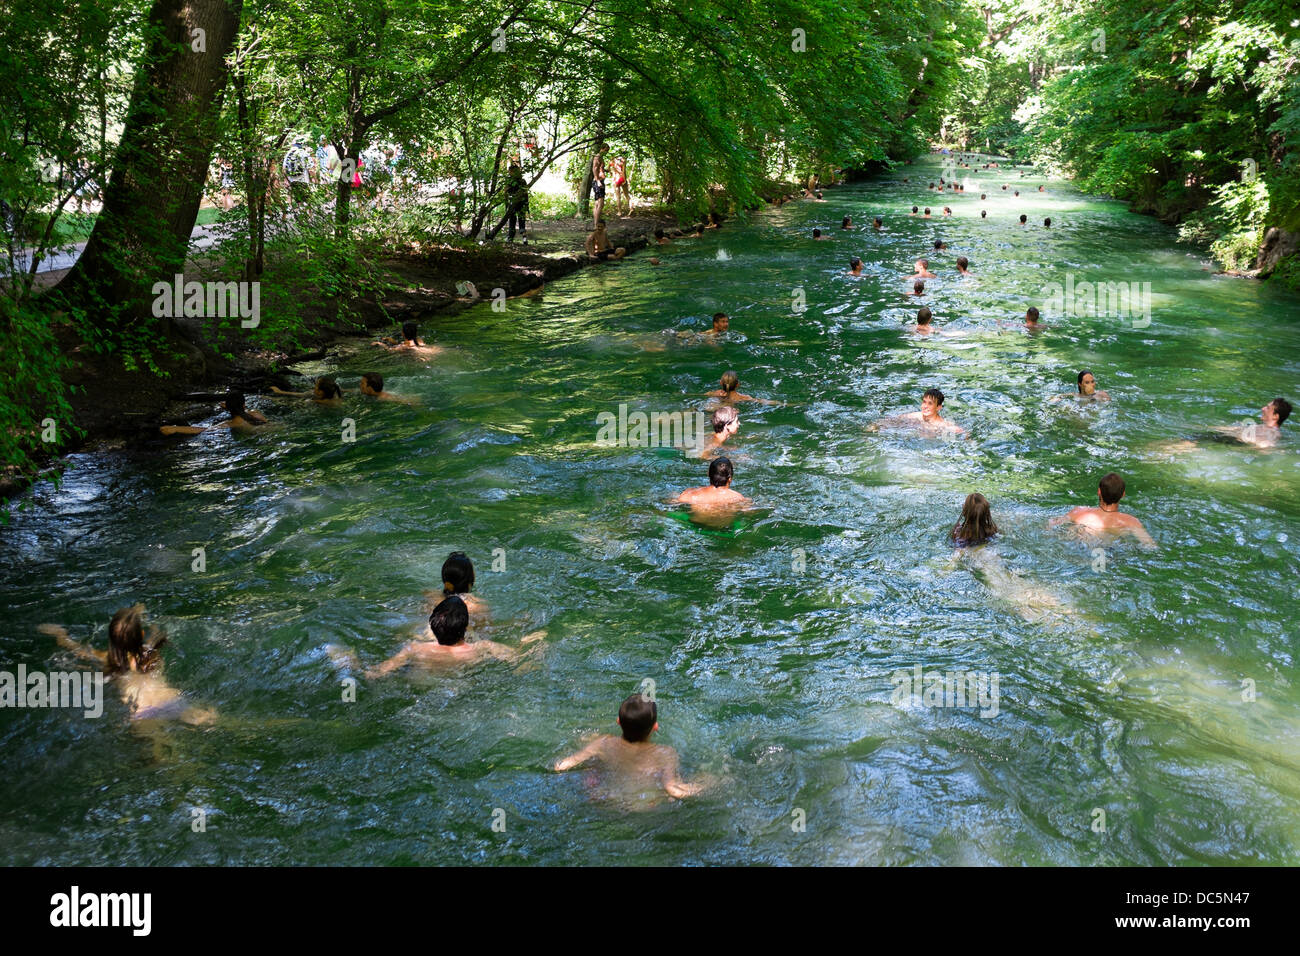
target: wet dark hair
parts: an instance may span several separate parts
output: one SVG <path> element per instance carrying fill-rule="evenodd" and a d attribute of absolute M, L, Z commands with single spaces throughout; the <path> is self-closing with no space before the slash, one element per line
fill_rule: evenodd
<path fill-rule="evenodd" d="M 992 518 L 988 500 L 981 493 L 973 493 L 968 495 L 963 504 L 961 518 L 951 531 L 950 538 L 961 545 L 974 545 L 982 543 L 997 533 L 998 529 Z"/>
<path fill-rule="evenodd" d="M 324 376 L 317 379 L 314 386 L 322 391 L 326 400 L 341 397 L 343 392 L 333 376 Z"/>
<path fill-rule="evenodd" d="M 729 458 L 721 456 L 711 462 L 708 472 L 710 483 L 713 487 L 725 487 L 733 476 L 733 467 Z"/>
<path fill-rule="evenodd" d="M 405 341 L 416 342 L 418 338 L 418 323 L 412 320 L 403 323 L 401 331 Z"/>
<path fill-rule="evenodd" d="M 723 373 L 720 383 L 725 392 L 730 392 L 735 391 L 738 387 L 739 383 L 737 374 L 734 370 L 729 370 Z"/>
<path fill-rule="evenodd" d="M 935 184 L 933 183 L 935 182 L 930 182 L 928 186 L 929 189 L 933 189 Z"/>
<path fill-rule="evenodd" d="M 469 593 L 473 589 L 475 582 L 475 573 L 473 564 L 470 558 L 462 551 L 451 552 L 442 566 L 441 572 L 444 593 L 449 594 Z"/>
<path fill-rule="evenodd" d="M 925 325 L 930 323 L 932 319 L 932 313 L 929 307 L 921 307 L 917 314 L 916 321 L 918 325 Z"/>
<path fill-rule="evenodd" d="M 727 319 L 729 318 L 726 313 L 722 312 L 716 312 L 712 318 L 715 323 L 720 319 Z"/>
<path fill-rule="evenodd" d="M 987 196 L 986 194 L 982 193 L 980 198 L 982 199 L 980 200 L 986 200 Z"/>
<path fill-rule="evenodd" d="M 1037 307 L 1030 306 L 1026 311 L 1026 318 L 1036 322 L 1040 319 L 1040 313 Z"/>
<path fill-rule="evenodd" d="M 129 671 L 133 659 L 139 672 L 148 672 L 162 663 L 158 651 L 166 642 L 167 638 L 161 631 L 150 629 L 149 644 L 145 644 L 144 609 L 142 603 L 119 609 L 112 617 L 109 627 L 109 647 L 105 663 L 104 673 L 109 676 Z"/>
<path fill-rule="evenodd" d="M 814 238 L 820 237 L 822 231 L 818 228 L 814 228 L 813 233 Z"/>
<path fill-rule="evenodd" d="M 1089 370 L 1086 369 L 1079 372 L 1077 378 L 1077 384 L 1078 392 L 1082 395 L 1082 381 L 1084 376 L 1094 374 Z"/>
<path fill-rule="evenodd" d="M 374 372 L 368 372 L 363 374 L 362 378 L 369 387 L 377 393 L 383 392 L 384 381 L 383 377 L 380 373 Z"/>
<path fill-rule="evenodd" d="M 987 211 L 982 209 L 981 214 L 981 218 L 986 218 L 987 216 Z"/>
<path fill-rule="evenodd" d="M 1019 218 L 1019 222 L 1023 224 L 1027 223 L 1027 215 L 1021 214 Z"/>
<path fill-rule="evenodd" d="M 857 257 L 852 257 L 850 260 L 850 267 L 851 269 L 859 267 L 861 264 L 861 259 Z"/>
<path fill-rule="evenodd" d="M 932 387 L 923 391 L 923 397 L 930 397 L 934 399 L 939 407 L 944 404 L 944 394 L 937 388 Z"/>
<path fill-rule="evenodd" d="M 1050 228 L 1052 220 L 1049 216 L 1044 219 L 1044 226 Z"/>
<path fill-rule="evenodd" d="M 842 220 L 841 228 L 848 228 L 851 223 L 851 217 L 846 215 Z"/>
<path fill-rule="evenodd" d="M 224 400 L 226 409 L 232 418 L 243 415 L 246 411 L 245 396 L 243 392 L 233 389 L 228 391 Z"/>
<path fill-rule="evenodd" d="M 945 214 L 951 214 L 951 208 L 946 206 L 945 206 L 943 210 Z"/>
<path fill-rule="evenodd" d="M 913 282 L 913 290 L 915 294 L 923 294 L 925 286 L 924 280 L 918 279 Z"/>
<path fill-rule="evenodd" d="M 919 211 L 919 207 L 915 205 L 914 205 L 911 210 L 913 214 L 917 213 Z"/>
<path fill-rule="evenodd" d="M 649 738 L 657 721 L 657 703 L 638 692 L 631 695 L 623 702 L 619 709 L 619 724 L 625 741 L 633 743 L 643 742 Z"/>
<path fill-rule="evenodd" d="M 725 405 L 715 409 L 710 420 L 715 434 L 720 434 L 729 424 L 738 419 L 738 414 L 735 407 Z"/>
<path fill-rule="evenodd" d="M 932 212 L 931 211 L 930 207 L 926 207 L 924 210 L 924 214 L 928 215 Z"/>
<path fill-rule="evenodd" d="M 957 258 L 956 263 L 959 269 L 963 270 L 967 269 L 969 265 L 969 261 L 967 257 L 963 256 Z"/>
<path fill-rule="evenodd" d="M 429 618 L 429 627 L 440 645 L 455 645 L 461 643 L 464 639 L 469 619 L 467 606 L 459 595 L 453 594 L 447 596 L 434 608 Z"/>
<path fill-rule="evenodd" d="M 878 216 L 873 218 L 873 225 L 877 226 L 881 226 L 883 223 L 881 217 Z"/>
<path fill-rule="evenodd" d="M 1116 473 L 1112 472 L 1104 476 L 1099 483 L 1099 490 L 1102 501 L 1108 505 L 1118 504 L 1125 492 L 1125 483 L 1123 478 Z"/>
<path fill-rule="evenodd" d="M 1277 397 L 1272 402 L 1274 410 L 1278 417 L 1278 425 L 1283 424 L 1290 414 L 1292 410 L 1292 406 L 1289 401 L 1281 397 Z"/>

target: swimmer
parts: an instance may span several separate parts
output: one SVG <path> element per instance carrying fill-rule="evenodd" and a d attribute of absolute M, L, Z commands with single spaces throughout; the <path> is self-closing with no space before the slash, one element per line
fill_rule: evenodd
<path fill-rule="evenodd" d="M 723 405 L 714 410 L 711 417 L 713 432 L 712 437 L 704 441 L 699 450 L 700 457 L 706 457 L 715 452 L 725 444 L 727 440 L 739 431 L 739 417 L 735 407 L 728 405 Z"/>
<path fill-rule="evenodd" d="M 144 625 L 144 608 L 142 603 L 117 610 L 109 624 L 109 648 L 107 652 L 98 651 L 72 639 L 63 627 L 50 624 L 40 625 L 39 631 L 55 638 L 59 646 L 84 659 L 102 664 L 105 677 L 116 685 L 133 720 L 158 719 L 178 719 L 193 725 L 211 724 L 217 716 L 214 710 L 194 707 L 186 703 L 181 693 L 167 683 L 160 672 L 162 662 L 160 650 L 168 639 L 162 631 L 151 627 L 146 635 Z"/>
<path fill-rule="evenodd" d="M 992 518 L 990 504 L 982 494 L 974 493 L 968 495 L 963 504 L 960 521 L 954 525 L 949 538 L 959 547 L 975 546 L 983 543 L 998 533 L 998 528 Z"/>
<path fill-rule="evenodd" d="M 882 230 L 883 226 L 882 217 L 875 217 L 873 220 L 873 229 L 877 231 Z"/>
<path fill-rule="evenodd" d="M 618 721 L 623 736 L 602 735 L 575 753 L 558 761 L 553 768 L 558 772 L 567 771 L 592 760 L 598 761 L 606 770 L 624 780 L 654 780 L 671 797 L 679 799 L 698 794 L 705 786 L 699 783 L 689 784 L 681 781 L 678 755 L 672 747 L 649 743 L 650 735 L 660 727 L 657 721 L 657 704 L 640 693 L 634 693 L 620 705 Z"/>
<path fill-rule="evenodd" d="M 1044 192 L 1044 187 L 1045 186 L 1041 185 L 1037 187 L 1039 192 Z"/>
<path fill-rule="evenodd" d="M 909 215 L 913 216 L 918 215 L 919 207 L 914 205 L 911 210 Z"/>
<path fill-rule="evenodd" d="M 950 207 L 945 206 L 943 209 L 943 216 L 946 217 L 953 215 Z"/>
<path fill-rule="evenodd" d="M 1213 429 L 1217 433 L 1227 435 L 1243 443 L 1262 448 L 1268 448 L 1276 446 L 1281 435 L 1280 428 L 1292 411 L 1292 405 L 1286 399 L 1278 397 L 1262 407 L 1260 416 L 1261 426 L 1250 423 L 1234 426 L 1218 426 Z"/>
<path fill-rule="evenodd" d="M 660 245 L 671 244 L 672 240 L 667 237 L 663 228 L 656 228 L 654 232 L 654 236 L 656 243 Z"/>
<path fill-rule="evenodd" d="M 1055 395 L 1048 402 L 1055 403 L 1063 400 L 1072 399 L 1083 401 L 1109 401 L 1110 397 L 1107 392 L 1098 390 L 1095 377 L 1090 370 L 1082 370 L 1077 377 L 1077 393 L 1066 393 Z"/>
<path fill-rule="evenodd" d="M 942 409 L 945 399 L 943 394 L 938 388 L 929 388 L 923 393 L 920 410 L 882 418 L 868 427 L 868 431 L 877 431 L 884 427 L 904 426 L 915 427 L 924 432 L 931 432 L 965 434 L 967 430 L 942 417 Z"/>
<path fill-rule="evenodd" d="M 1019 218 L 1019 223 L 1022 227 L 1027 225 L 1027 215 L 1021 214 Z"/>
<path fill-rule="evenodd" d="M 981 214 L 981 218 L 986 220 L 987 216 L 987 211 L 982 209 Z"/>
<path fill-rule="evenodd" d="M 946 243 L 940 239 L 936 239 L 933 243 L 933 247 L 936 252 L 944 251 L 948 247 Z"/>
<path fill-rule="evenodd" d="M 931 218 L 931 209 L 927 206 L 924 210 L 924 214 L 923 218 Z"/>
<path fill-rule="evenodd" d="M 987 195 L 983 193 L 982 193 L 980 197 L 982 201 L 986 200 L 987 199 Z"/>
<path fill-rule="evenodd" d="M 1052 518 L 1048 523 L 1049 528 L 1069 522 L 1077 524 L 1089 532 L 1110 531 L 1133 534 L 1146 547 L 1156 547 L 1156 543 L 1136 517 L 1119 512 L 1119 504 L 1125 495 L 1125 481 L 1117 473 L 1111 472 L 1102 478 L 1098 487 L 1099 506 L 1093 507 L 1075 507 L 1068 514 Z"/>
<path fill-rule="evenodd" d="M 323 376 L 315 380 L 313 392 L 288 392 L 272 385 L 271 391 L 277 395 L 284 397 L 294 397 L 309 398 L 316 404 L 329 407 L 339 407 L 343 404 L 342 399 L 342 390 L 333 376 Z"/>
<path fill-rule="evenodd" d="M 384 380 L 382 374 L 375 372 L 368 372 L 363 374 L 359 384 L 359 390 L 362 395 L 375 398 L 381 401 L 396 402 L 411 405 L 416 404 L 416 399 L 400 396 L 384 390 Z"/>
<path fill-rule="evenodd" d="M 844 216 L 842 220 L 841 229 L 844 230 L 849 230 L 853 229 L 851 217 L 849 216 Z"/>
<path fill-rule="evenodd" d="M 443 586 L 440 592 L 426 591 L 425 595 L 430 609 L 448 596 L 455 595 L 463 600 L 469 613 L 476 618 L 485 616 L 487 612 L 487 605 L 471 593 L 475 584 L 475 569 L 472 561 L 465 552 L 456 551 L 449 554 L 441 568 L 441 575 Z"/>
<path fill-rule="evenodd" d="M 444 598 L 434 609 L 429 618 L 428 631 L 435 639 L 410 641 L 392 657 L 380 664 L 366 670 L 365 675 L 369 680 L 386 676 L 412 662 L 433 666 L 448 666 L 468 664 L 488 656 L 507 661 L 517 661 L 522 653 L 502 644 L 484 638 L 470 642 L 465 639 L 470 614 L 460 595 L 452 594 Z M 545 632 L 538 631 L 524 638 L 520 644 L 531 643 L 545 637 Z"/>
<path fill-rule="evenodd" d="M 1014 190 L 1014 195 L 1015 197 L 1019 197 L 1020 193 L 1017 189 L 1015 192 Z"/>
<path fill-rule="evenodd" d="M 915 273 L 911 276 L 907 278 L 917 277 L 922 278 L 932 278 L 937 277 L 932 273 L 928 271 L 928 259 L 917 259 L 914 265 Z"/>
<path fill-rule="evenodd" d="M 656 266 L 660 265 L 661 261 L 658 257 L 649 257 L 648 262 L 652 265 Z"/>
<path fill-rule="evenodd" d="M 969 276 L 972 274 L 969 270 L 969 262 L 966 256 L 957 257 L 956 264 L 960 276 Z"/>
<path fill-rule="evenodd" d="M 819 190 L 814 193 L 815 201 L 821 202 L 825 202 L 823 197 L 823 193 Z"/>
<path fill-rule="evenodd" d="M 410 351 L 426 357 L 438 354 L 442 350 L 436 346 L 427 345 L 420 339 L 418 322 L 411 320 L 403 323 L 401 330 L 402 337 L 401 341 L 395 344 L 390 341 L 380 340 L 371 344 L 395 351 Z"/>
<path fill-rule="evenodd" d="M 720 382 L 721 388 L 707 393 L 705 397 L 720 398 L 723 404 L 729 404 L 742 401 L 756 402 L 769 405 L 779 405 L 779 402 L 746 395 L 738 392 L 738 376 L 735 371 L 729 370 L 721 376 Z"/>
<path fill-rule="evenodd" d="M 590 259 L 596 261 L 619 260 L 625 256 L 627 252 L 625 247 L 614 248 L 606 233 L 606 225 L 604 219 L 598 220 L 594 229 L 588 236 L 585 243 L 586 252 Z"/>
<path fill-rule="evenodd" d="M 729 328 L 729 317 L 726 313 L 718 312 L 713 315 L 712 320 L 712 329 L 708 334 L 716 336 L 726 333 Z"/>
<path fill-rule="evenodd" d="M 708 473 L 710 485 L 688 489 L 677 496 L 672 503 L 688 504 L 694 507 L 709 509 L 732 507 L 747 503 L 749 499 L 734 490 L 730 487 L 733 476 L 733 467 L 730 459 L 724 456 L 714 459 L 710 464 Z"/>
<path fill-rule="evenodd" d="M 939 330 L 932 324 L 932 313 L 929 307 L 921 307 L 918 311 L 916 318 L 916 323 L 913 331 L 919 334 L 928 335 Z"/>
<path fill-rule="evenodd" d="M 861 259 L 857 257 L 852 257 L 850 261 L 850 266 L 847 274 L 854 276 L 861 276 L 862 274 L 863 265 Z"/>
<path fill-rule="evenodd" d="M 821 230 L 818 228 L 814 228 L 813 233 L 813 239 L 818 240 L 822 240 L 830 238 L 823 235 Z"/>
<path fill-rule="evenodd" d="M 914 281 L 912 290 L 905 293 L 906 295 L 919 296 L 924 295 L 925 289 L 925 285 L 924 280 L 918 278 Z"/>
<path fill-rule="evenodd" d="M 1046 217 L 1044 220 L 1044 228 L 1050 228 L 1052 221 L 1050 217 Z"/>
<path fill-rule="evenodd" d="M 245 398 L 242 392 L 231 390 L 227 394 L 223 404 L 230 416 L 228 420 L 212 426 L 186 426 L 164 425 L 159 427 L 163 435 L 196 435 L 208 430 L 229 429 L 246 433 L 256 430 L 257 426 L 266 424 L 267 420 L 262 414 L 245 408 Z"/>
<path fill-rule="evenodd" d="M 1040 321 L 1040 313 L 1037 307 L 1030 306 L 1027 310 L 1024 318 L 1023 327 L 1026 331 L 1035 332 L 1041 331 L 1044 327 Z M 1010 326 L 1006 323 L 999 321 L 999 327 L 1015 327 Z"/>

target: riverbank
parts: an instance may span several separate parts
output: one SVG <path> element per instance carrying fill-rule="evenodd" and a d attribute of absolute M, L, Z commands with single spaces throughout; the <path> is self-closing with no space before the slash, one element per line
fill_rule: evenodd
<path fill-rule="evenodd" d="M 96 352 L 74 338 L 70 327 L 60 331 L 60 345 L 71 363 L 64 376 L 75 429 L 65 429 L 44 458 L 41 477 L 52 477 L 62 470 L 61 457 L 78 451 L 114 448 L 156 433 L 158 424 L 188 424 L 211 415 L 220 394 L 233 387 L 251 394 L 268 392 L 271 386 L 301 388 L 293 372 L 294 363 L 327 359 L 339 344 L 396 328 L 409 319 L 420 322 L 426 334 L 436 329 L 436 322 L 503 291 L 507 298 L 536 294 L 545 284 L 587 267 L 620 268 L 617 262 L 595 262 L 585 255 L 588 220 L 566 219 L 530 222 L 528 243 L 499 241 L 482 244 L 455 241 L 397 251 L 376 263 L 390 291 L 349 301 L 321 297 L 305 311 L 306 336 L 297 328 L 297 348 L 251 349 L 229 336 L 219 341 L 207 336 L 202 319 L 179 319 L 156 359 L 156 369 L 124 367 L 120 357 Z M 606 220 L 611 243 L 634 256 L 653 243 L 656 228 L 675 238 L 690 235 L 705 224 L 682 224 L 669 215 L 642 214 Z M 0 478 L 0 498 L 11 497 L 30 485 L 30 477 L 8 469 Z M 53 288 L 68 270 L 42 273 L 39 285 Z M 197 263 L 191 263 L 186 278 L 201 278 Z M 304 299 L 317 297 L 313 289 L 302 289 Z M 460 291 L 472 284 L 478 297 Z"/>

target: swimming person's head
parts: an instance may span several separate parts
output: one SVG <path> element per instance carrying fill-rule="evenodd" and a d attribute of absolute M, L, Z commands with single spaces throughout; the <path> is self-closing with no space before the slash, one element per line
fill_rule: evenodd
<path fill-rule="evenodd" d="M 734 407 L 729 405 L 722 405 L 712 413 L 711 423 L 715 434 L 721 434 L 730 428 L 734 432 L 738 427 L 738 413 Z"/>
<path fill-rule="evenodd" d="M 856 273 L 860 271 L 862 266 L 861 258 L 853 257 L 850 260 L 850 270 Z"/>
<path fill-rule="evenodd" d="M 921 326 L 928 325 L 932 320 L 932 313 L 930 307 L 921 307 L 918 311 L 916 318 L 916 323 Z"/>
<path fill-rule="evenodd" d="M 941 410 L 944 403 L 944 395 L 938 388 L 929 388 L 924 391 L 921 402 L 922 408 L 922 419 L 927 420 L 941 416 Z"/>
<path fill-rule="evenodd" d="M 873 224 L 874 228 L 878 229 L 882 227 L 883 223 L 881 217 L 875 217 L 873 220 Z"/>
<path fill-rule="evenodd" d="M 943 208 L 944 215 L 951 215 L 951 208 L 946 206 Z"/>
<path fill-rule="evenodd" d="M 981 218 L 987 218 L 987 211 L 982 209 L 981 214 Z"/>
<path fill-rule="evenodd" d="M 382 374 L 375 372 L 368 372 L 363 374 L 360 385 L 360 391 L 364 394 L 372 396 L 377 396 L 383 392 L 384 380 Z"/>
<path fill-rule="evenodd" d="M 924 280 L 918 279 L 913 282 L 913 294 L 917 295 L 921 295 L 924 293 L 925 285 Z"/>
<path fill-rule="evenodd" d="M 631 743 L 645 742 L 657 726 L 657 703 L 638 692 L 628 697 L 620 706 L 618 721 L 624 740 Z"/>
<path fill-rule="evenodd" d="M 1279 428 L 1289 416 L 1292 410 L 1292 403 L 1281 397 L 1277 397 L 1262 409 L 1262 417 L 1266 424 L 1271 424 Z"/>
<path fill-rule="evenodd" d="M 851 217 L 847 215 L 843 217 L 841 227 L 843 229 L 847 229 L 851 227 Z"/>
<path fill-rule="evenodd" d="M 243 416 L 246 410 L 245 397 L 241 391 L 233 390 L 228 391 L 224 400 L 225 408 L 232 418 Z"/>
<path fill-rule="evenodd" d="M 821 235 L 821 230 L 818 228 L 814 228 L 813 233 L 813 238 L 819 238 Z"/>
<path fill-rule="evenodd" d="M 1019 222 L 1023 225 L 1027 224 L 1027 214 L 1021 214 L 1019 218 Z"/>
<path fill-rule="evenodd" d="M 444 594 L 458 594 L 471 592 L 475 583 L 475 572 L 472 560 L 463 552 L 457 551 L 451 553 L 442 566 L 441 573 L 443 584 Z"/>
<path fill-rule="evenodd" d="M 988 501 L 981 493 L 972 493 L 964 500 L 960 521 L 954 527 L 950 536 L 953 540 L 966 545 L 980 544 L 999 532 L 991 516 L 991 509 Z"/>
<path fill-rule="evenodd" d="M 729 327 L 729 318 L 727 314 L 722 312 L 718 312 L 713 315 L 713 331 L 717 333 L 726 332 Z"/>
<path fill-rule="evenodd" d="M 968 258 L 964 256 L 959 256 L 956 261 L 956 264 L 959 270 L 963 272 L 967 271 L 969 264 Z"/>
<path fill-rule="evenodd" d="M 987 199 L 987 195 L 985 193 L 981 193 L 981 197 L 980 195 L 981 200 L 985 200 Z"/>
<path fill-rule="evenodd" d="M 1014 192 L 1014 196 L 1018 197 L 1020 194 L 1019 190 L 1015 190 Z"/>
<path fill-rule="evenodd" d="M 1032 325 L 1038 323 L 1040 316 L 1039 308 L 1031 306 L 1027 309 L 1025 318 L 1027 323 Z"/>
<path fill-rule="evenodd" d="M 822 191 L 819 190 L 815 192 L 815 197 L 818 199 L 822 199 L 823 195 Z"/>
<path fill-rule="evenodd" d="M 931 215 L 931 211 L 930 207 L 926 207 L 924 210 L 924 214 L 925 216 L 929 216 Z"/>
<path fill-rule="evenodd" d="M 730 459 L 724 456 L 715 459 L 711 462 L 708 473 L 711 486 L 718 488 L 724 488 L 729 485 L 733 477 L 733 467 Z"/>
<path fill-rule="evenodd" d="M 917 259 L 914 266 L 918 274 L 928 271 L 928 259 Z"/>
<path fill-rule="evenodd" d="M 1122 477 L 1116 473 L 1112 472 L 1104 476 L 1099 483 L 1098 491 L 1102 502 L 1106 505 L 1118 505 L 1125 493 L 1125 483 Z"/>
<path fill-rule="evenodd" d="M 731 370 L 724 372 L 721 378 L 720 383 L 724 392 L 729 393 L 736 391 L 739 385 L 737 372 Z"/>
<path fill-rule="evenodd" d="M 919 210 L 918 206 L 914 205 L 911 210 L 912 214 L 916 214 Z"/>
<path fill-rule="evenodd" d="M 147 646 L 145 641 L 144 622 L 144 605 L 137 604 L 132 606 L 119 609 L 112 617 L 109 628 L 109 647 L 105 663 L 105 674 L 110 675 L 134 669 L 141 672 L 148 672 L 161 662 L 157 651 L 167 639 L 159 634 L 152 634 Z"/>
<path fill-rule="evenodd" d="M 1050 229 L 1052 220 L 1049 216 L 1044 219 L 1044 226 Z"/>
<path fill-rule="evenodd" d="M 931 181 L 928 185 L 928 189 L 934 189 L 936 183 L 932 182 Z"/>
<path fill-rule="evenodd" d="M 412 320 L 404 322 L 402 326 L 402 334 L 404 341 L 414 343 L 418 341 L 418 323 Z"/>
<path fill-rule="evenodd" d="M 1077 387 L 1079 395 L 1091 395 L 1095 393 L 1096 389 L 1096 381 L 1092 372 L 1088 370 L 1083 370 L 1078 373 L 1077 380 Z"/>
<path fill-rule="evenodd" d="M 319 400 L 328 400 L 341 398 L 342 392 L 340 387 L 333 376 L 324 376 L 316 379 L 314 390 L 315 398 Z"/>
<path fill-rule="evenodd" d="M 440 645 L 455 645 L 461 643 L 464 639 L 469 620 L 468 608 L 460 595 L 452 594 L 446 596 L 433 610 L 429 618 L 429 627 Z"/>

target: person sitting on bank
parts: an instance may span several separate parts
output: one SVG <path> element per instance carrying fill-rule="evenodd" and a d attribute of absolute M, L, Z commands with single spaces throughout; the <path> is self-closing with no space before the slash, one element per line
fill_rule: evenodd
<path fill-rule="evenodd" d="M 586 240 L 586 252 L 589 258 L 598 261 L 603 261 L 611 259 L 618 260 L 624 257 L 627 251 L 624 247 L 614 248 L 606 233 L 606 224 L 603 219 L 598 221 L 594 230 L 588 236 Z"/>

